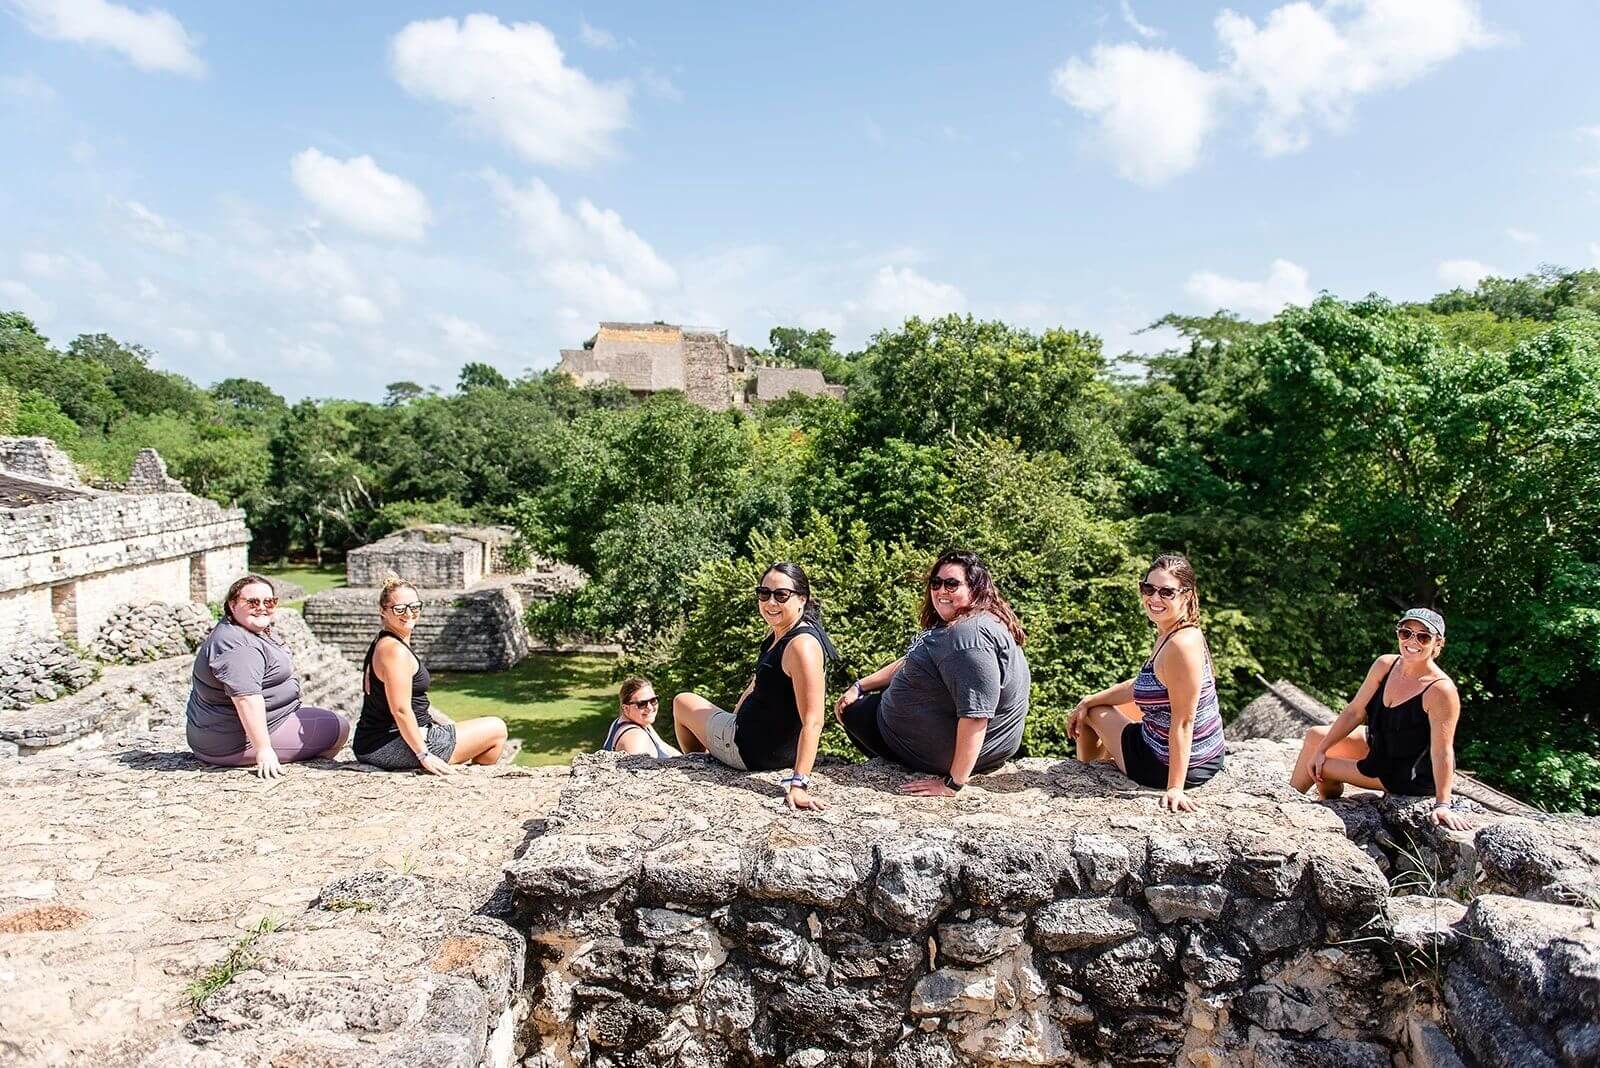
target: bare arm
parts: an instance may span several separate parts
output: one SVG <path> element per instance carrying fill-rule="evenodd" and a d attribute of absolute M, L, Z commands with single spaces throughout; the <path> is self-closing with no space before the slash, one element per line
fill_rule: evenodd
<path fill-rule="evenodd" d="M 381 643 L 373 656 L 371 669 L 384 683 L 389 709 L 402 738 L 413 753 L 427 753 L 426 736 L 411 707 L 412 679 L 416 669 L 409 651 L 397 642 Z M 439 773 L 431 764 L 444 762 L 418 758 L 423 770 Z"/>
<path fill-rule="evenodd" d="M 989 718 L 965 716 L 957 719 L 955 745 L 949 772 L 950 778 L 957 783 L 964 784 L 969 780 L 986 736 Z"/>
<path fill-rule="evenodd" d="M 269 733 L 266 721 L 266 712 L 263 694 L 258 693 L 253 694 L 232 696 L 231 699 L 238 714 L 245 734 L 250 745 L 258 754 L 271 748 Z"/>
<path fill-rule="evenodd" d="M 785 650 L 782 661 L 783 670 L 790 677 L 801 722 L 801 732 L 797 745 L 794 772 L 797 777 L 808 777 L 812 771 L 821 735 L 826 722 L 824 657 L 820 643 L 809 634 L 802 634 L 791 641 Z M 787 803 L 794 808 L 821 808 L 825 806 L 809 797 L 808 791 L 803 786 L 791 785 L 787 794 Z"/>
<path fill-rule="evenodd" d="M 616 748 L 623 752 L 636 755 L 654 755 L 655 751 L 650 739 L 646 736 L 647 732 L 642 728 L 625 730 L 616 741 Z"/>
<path fill-rule="evenodd" d="M 1171 713 L 1168 740 L 1169 755 L 1167 795 L 1182 795 L 1192 748 L 1193 730 L 1204 673 L 1204 644 L 1198 631 L 1186 630 L 1174 636 L 1159 653 L 1154 668 L 1168 691 Z"/>
<path fill-rule="evenodd" d="M 854 682 L 844 691 L 836 704 L 836 710 L 841 712 L 844 708 L 858 700 L 867 693 L 885 689 L 904 664 L 906 658 L 902 657 Z"/>
<path fill-rule="evenodd" d="M 1436 819 L 1448 826 L 1466 830 L 1467 822 L 1459 817 L 1446 819 L 1452 795 L 1455 770 L 1455 759 L 1453 742 L 1460 715 L 1460 703 L 1458 691 L 1450 680 L 1444 679 L 1430 688 L 1424 697 L 1423 705 L 1430 722 L 1430 754 L 1436 787 Z"/>

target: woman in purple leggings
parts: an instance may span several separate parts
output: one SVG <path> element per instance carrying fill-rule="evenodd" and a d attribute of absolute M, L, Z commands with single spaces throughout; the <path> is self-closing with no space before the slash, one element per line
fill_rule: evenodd
<path fill-rule="evenodd" d="M 280 763 L 332 757 L 344 746 L 350 732 L 350 722 L 333 711 L 302 704 L 290 652 L 271 629 L 278 601 L 269 579 L 248 574 L 232 583 L 224 600 L 222 618 L 197 649 L 187 713 L 187 741 L 195 755 L 208 764 L 231 767 L 253 766 L 263 780 L 281 775 Z"/>

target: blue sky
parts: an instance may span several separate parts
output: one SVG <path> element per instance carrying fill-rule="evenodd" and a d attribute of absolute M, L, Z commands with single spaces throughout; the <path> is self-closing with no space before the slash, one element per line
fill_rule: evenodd
<path fill-rule="evenodd" d="M 1419 298 L 1481 274 L 1600 264 L 1600 80 L 1591 76 L 1600 7 L 1575 0 L 1528 5 L 1450 0 L 1335 0 L 1319 3 L 1204 3 L 898 4 L 325 4 L 114 3 L 109 0 L 0 0 L 0 305 L 27 310 L 56 341 L 98 329 L 154 349 L 159 364 L 206 384 L 231 375 L 256 376 L 287 395 L 378 397 L 397 378 L 449 387 L 464 360 L 485 359 L 510 373 L 549 366 L 603 319 L 657 318 L 729 329 L 735 341 L 762 344 L 771 325 L 829 327 L 851 348 L 908 314 L 956 310 L 1037 327 L 1059 324 L 1099 332 L 1111 353 L 1161 347 L 1163 336 L 1135 332 L 1163 313 L 1231 306 L 1256 318 L 1320 292 Z"/>

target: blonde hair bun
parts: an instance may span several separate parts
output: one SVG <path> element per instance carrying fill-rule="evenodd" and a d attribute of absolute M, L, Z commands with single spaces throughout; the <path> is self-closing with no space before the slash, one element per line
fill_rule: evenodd
<path fill-rule="evenodd" d="M 385 572 L 380 589 L 378 604 L 380 608 L 387 607 L 391 600 L 392 593 L 398 588 L 413 588 L 410 583 L 404 580 L 393 571 Z"/>

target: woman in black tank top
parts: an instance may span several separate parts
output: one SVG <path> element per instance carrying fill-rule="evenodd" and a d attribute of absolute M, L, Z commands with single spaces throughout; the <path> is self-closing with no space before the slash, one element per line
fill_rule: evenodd
<path fill-rule="evenodd" d="M 427 692 L 431 682 L 430 673 L 411 647 L 411 638 L 421 616 L 422 603 L 416 589 L 392 575 L 387 578 L 378 598 L 382 629 L 368 649 L 363 666 L 363 703 L 352 746 L 358 761 L 389 770 L 420 770 L 434 775 L 450 774 L 451 765 L 465 763 L 496 764 L 507 736 L 506 724 L 497 717 L 483 717 L 457 724 L 431 704 Z"/>
<path fill-rule="evenodd" d="M 1377 658 L 1358 692 L 1331 725 L 1312 727 L 1307 733 L 1290 782 L 1301 793 L 1316 783 L 1323 798 L 1340 797 L 1346 784 L 1408 796 L 1434 796 L 1433 822 L 1456 830 L 1470 829 L 1470 822 L 1450 809 L 1454 772 L 1453 740 L 1460 713 L 1459 696 L 1453 683 L 1435 661 L 1444 644 L 1444 618 L 1430 609 L 1411 609 L 1397 623 L 1398 653 Z"/>
<path fill-rule="evenodd" d="M 827 662 L 838 655 L 821 624 L 820 611 L 803 569 L 785 561 L 769 568 L 756 588 L 757 610 L 770 630 L 761 645 L 754 675 L 730 713 L 695 693 L 681 693 L 673 700 L 674 728 L 683 753 L 706 752 L 723 763 L 740 770 L 765 771 L 793 768 L 793 774 L 782 780 L 790 808 L 826 808 L 809 794 L 809 778 L 825 721 L 825 675 Z"/>

